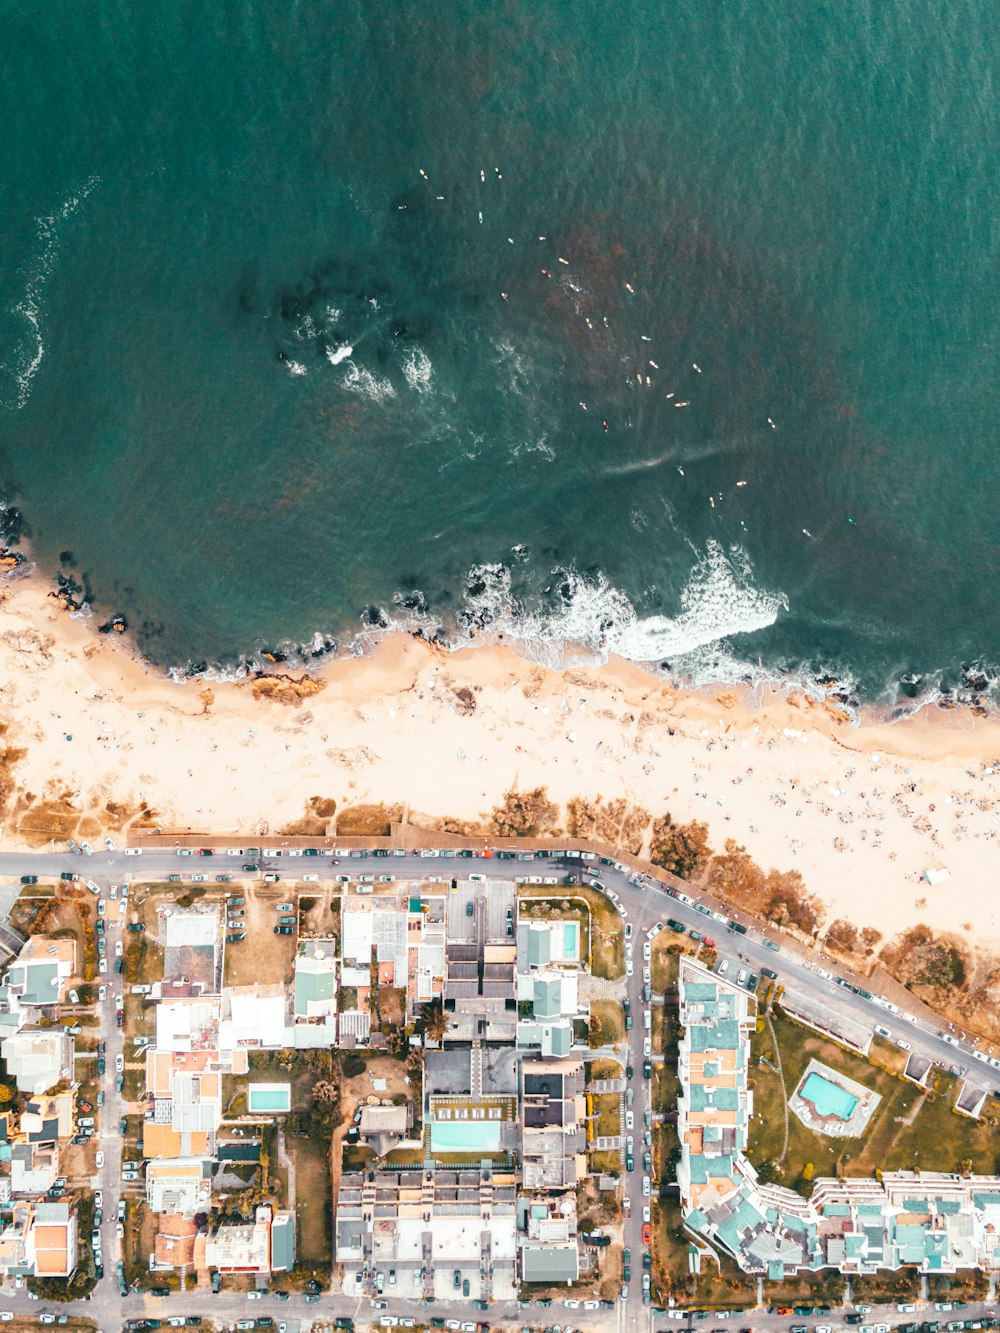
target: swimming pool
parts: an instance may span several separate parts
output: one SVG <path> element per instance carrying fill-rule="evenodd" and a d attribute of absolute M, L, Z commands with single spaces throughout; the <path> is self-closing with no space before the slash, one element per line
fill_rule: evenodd
<path fill-rule="evenodd" d="M 431 1145 L 434 1150 L 448 1152 L 460 1152 L 495 1153 L 500 1151 L 501 1143 L 501 1128 L 498 1123 L 478 1121 L 449 1122 L 433 1121 L 431 1125 Z"/>
<path fill-rule="evenodd" d="M 846 1122 L 850 1120 L 858 1103 L 858 1098 L 843 1088 L 815 1072 L 811 1072 L 800 1089 L 801 1098 L 810 1103 L 819 1117 L 836 1117 Z"/>

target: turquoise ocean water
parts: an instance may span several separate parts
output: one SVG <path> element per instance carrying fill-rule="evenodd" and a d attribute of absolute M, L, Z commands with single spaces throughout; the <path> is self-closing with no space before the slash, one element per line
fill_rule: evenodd
<path fill-rule="evenodd" d="M 5 0 L 0 6 L 0 488 L 24 516 L 37 566 L 76 578 L 102 615 L 123 611 L 146 654 L 167 666 L 234 662 L 265 645 L 361 643 L 371 623 L 418 623 L 458 637 L 473 623 L 522 637 L 527 651 L 558 661 L 567 641 L 659 664 L 696 679 L 778 671 L 840 675 L 857 698 L 893 702 L 907 673 L 925 694 L 1000 662 L 997 157 L 1000 146 L 994 6 L 982 0 L 845 4 L 686 0 L 625 6 L 575 0 L 366 4 L 229 0 L 212 5 Z"/>

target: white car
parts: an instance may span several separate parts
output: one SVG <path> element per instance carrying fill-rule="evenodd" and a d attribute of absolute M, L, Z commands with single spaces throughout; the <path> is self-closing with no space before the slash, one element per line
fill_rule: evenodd
<path fill-rule="evenodd" d="M 645 1037 L 644 1040 L 643 1049 L 644 1057 L 649 1058 L 652 1053 L 652 1046 L 651 1037 Z"/>
<path fill-rule="evenodd" d="M 118 1222 L 116 1225 L 116 1235 L 119 1240 L 123 1239 L 124 1235 L 124 1227 L 122 1222 Z"/>
<path fill-rule="evenodd" d="M 102 1151 L 98 1150 L 95 1155 L 95 1164 L 97 1169 L 103 1168 L 104 1162 L 104 1155 Z"/>
<path fill-rule="evenodd" d="M 117 940 L 115 943 L 115 958 L 121 958 L 123 953 L 123 944 L 121 940 Z"/>
<path fill-rule="evenodd" d="M 600 1304 L 599 1301 L 593 1300 L 588 1300 L 583 1302 L 583 1308 L 587 1310 L 593 1310 L 598 1309 Z"/>
<path fill-rule="evenodd" d="M 94 1204 L 95 1208 L 103 1208 L 103 1192 L 100 1190 L 96 1190 L 94 1196 Z"/>
<path fill-rule="evenodd" d="M 82 841 L 80 845 L 83 852 L 87 855 L 93 855 L 93 849 L 91 845 L 86 841 Z"/>
<path fill-rule="evenodd" d="M 722 959 L 718 965 L 717 970 L 718 975 L 722 976 L 728 971 L 730 964 L 729 959 Z"/>
<path fill-rule="evenodd" d="M 127 856 L 137 856 L 142 854 L 143 848 L 132 847 L 124 849 L 124 854 Z"/>
<path fill-rule="evenodd" d="M 10 1311 L 0 1311 L 0 1322 L 11 1322 L 14 1318 L 14 1312 Z"/>
<path fill-rule="evenodd" d="M 119 1052 L 115 1057 L 115 1068 L 117 1073 L 122 1073 L 124 1070 L 124 1056 Z"/>
<path fill-rule="evenodd" d="M 115 883 L 110 886 L 110 893 L 109 895 L 112 900 L 117 899 L 118 887 Z"/>
<path fill-rule="evenodd" d="M 633 963 L 631 959 L 626 959 L 626 973 L 627 977 L 632 977 L 634 973 L 634 967 Z"/>
<path fill-rule="evenodd" d="M 634 1129 L 634 1114 L 632 1110 L 627 1110 L 625 1116 L 626 1131 Z"/>
<path fill-rule="evenodd" d="M 99 973 L 104 974 L 107 972 L 107 961 L 105 957 L 99 957 L 98 966 Z"/>
<path fill-rule="evenodd" d="M 644 1197 L 649 1197 L 651 1193 L 651 1185 L 650 1178 L 644 1175 L 643 1180 L 643 1193 Z"/>
<path fill-rule="evenodd" d="M 643 1206 L 642 1215 L 643 1223 L 651 1223 L 651 1206 L 647 1204 Z"/>
<path fill-rule="evenodd" d="M 315 874 L 307 874 L 303 876 L 303 882 L 316 882 L 319 880 L 319 876 Z"/>
<path fill-rule="evenodd" d="M 71 989 L 69 992 L 69 998 L 72 1004 L 80 1004 L 79 994 L 76 989 Z"/>
<path fill-rule="evenodd" d="M 99 1001 L 104 1001 L 106 997 L 107 992 L 107 988 L 104 984 L 99 987 Z"/>
<path fill-rule="evenodd" d="M 123 1008 L 123 996 L 120 994 L 116 994 L 114 998 L 114 1002 L 116 1010 L 119 1010 Z"/>
<path fill-rule="evenodd" d="M 651 970 L 648 966 L 643 968 L 642 975 L 643 982 L 646 984 L 651 984 Z"/>
<path fill-rule="evenodd" d="M 581 1302 L 576 1299 L 566 1299 L 562 1302 L 566 1308 L 575 1309 L 580 1308 Z"/>

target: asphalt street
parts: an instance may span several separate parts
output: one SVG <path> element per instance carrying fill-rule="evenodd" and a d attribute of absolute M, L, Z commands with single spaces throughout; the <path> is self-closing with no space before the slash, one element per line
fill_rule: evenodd
<path fill-rule="evenodd" d="M 446 859 L 426 852 L 384 857 L 289 855 L 289 851 L 254 859 L 258 869 L 249 876 L 245 848 L 215 849 L 211 857 L 157 849 L 137 855 L 102 847 L 91 852 L 0 853 L 0 876 L 52 878 L 69 871 L 97 886 L 104 909 L 107 969 L 97 980 L 106 988 L 99 1006 L 102 1038 L 106 1044 L 103 1111 L 99 1113 L 99 1146 L 104 1158 L 92 1185 L 102 1193 L 101 1253 L 105 1275 L 88 1301 L 57 1307 L 93 1319 L 104 1330 L 120 1327 L 126 1318 L 201 1314 L 226 1323 L 267 1314 L 297 1333 L 298 1320 L 350 1316 L 360 1323 L 413 1315 L 413 1303 L 390 1299 L 384 1311 L 331 1291 L 307 1306 L 300 1295 L 281 1303 L 271 1294 L 249 1304 L 245 1295 L 181 1293 L 162 1299 L 136 1293 L 120 1297 L 115 1268 L 120 1255 L 117 1207 L 129 1187 L 122 1181 L 119 1121 L 126 1109 L 116 1085 L 118 1058 L 124 1055 L 122 1032 L 116 1024 L 116 999 L 124 990 L 113 968 L 126 917 L 120 913 L 121 887 L 126 880 L 158 881 L 179 874 L 184 882 L 230 874 L 234 880 L 276 874 L 282 879 L 330 881 L 346 874 L 448 882 L 452 877 L 484 872 L 501 879 L 543 874 L 562 880 L 569 874 L 618 895 L 626 928 L 627 975 L 616 989 L 620 999 L 627 999 L 633 1021 L 625 1047 L 606 1051 L 634 1073 L 626 1082 L 623 1134 L 633 1138 L 634 1171 L 623 1173 L 627 1206 L 623 1244 L 632 1251 L 632 1279 L 627 1297 L 617 1302 L 614 1313 L 591 1309 L 572 1298 L 551 1307 L 494 1304 L 487 1318 L 495 1324 L 606 1329 L 610 1316 L 621 1330 L 685 1327 L 642 1303 L 642 1225 L 654 1186 L 642 1163 L 651 1085 L 643 1076 L 646 1004 L 643 995 L 648 930 L 670 918 L 712 937 L 717 947 L 717 969 L 728 963 L 727 980 L 735 981 L 742 969 L 760 976 L 766 967 L 783 983 L 821 1003 L 826 1009 L 872 1028 L 877 1024 L 935 1064 L 973 1075 L 983 1086 L 1000 1090 L 1000 1063 L 994 1051 L 978 1047 L 926 1013 L 908 1013 L 865 991 L 863 982 L 843 976 L 818 953 L 739 913 L 738 929 L 720 903 L 688 891 L 686 884 L 663 873 L 654 878 L 575 853 L 555 852 L 530 859 Z M 756 1329 L 815 1328 L 816 1319 L 791 1320 L 756 1309 L 742 1318 Z M 928 1312 L 928 1306 L 911 1315 L 887 1306 L 864 1320 L 894 1325 L 916 1320 L 957 1318 Z M 473 1312 L 466 1301 L 453 1307 L 439 1302 L 420 1314 L 473 1325 Z M 43 1307 L 7 1286 L 0 1302 L 19 1316 L 37 1316 Z M 836 1328 L 844 1326 L 844 1311 L 837 1311 L 817 1322 Z M 987 1307 L 969 1306 L 960 1317 L 970 1320 Z"/>

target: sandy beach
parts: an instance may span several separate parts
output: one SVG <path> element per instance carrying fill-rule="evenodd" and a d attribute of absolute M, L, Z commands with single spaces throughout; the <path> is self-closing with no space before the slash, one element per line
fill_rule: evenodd
<path fill-rule="evenodd" d="M 42 581 L 23 577 L 0 585 L 0 723 L 8 724 L 2 745 L 26 752 L 11 768 L 17 801 L 5 814 L 2 847 L 47 845 L 54 811 L 62 829 L 102 827 L 121 839 L 130 812 L 147 805 L 160 829 L 223 834 L 277 832 L 303 819 L 313 798 L 336 801 L 339 810 L 365 803 L 403 804 L 414 817 L 484 820 L 509 788 L 543 787 L 561 807 L 572 797 L 624 798 L 658 816 L 669 810 L 676 821 L 704 820 L 717 851 L 732 837 L 766 867 L 799 871 L 828 913 L 892 936 L 917 921 L 955 932 L 979 947 L 1000 946 L 1000 723 L 961 712 L 925 711 L 900 724 L 851 726 L 817 703 L 771 696 L 754 708 L 731 692 L 676 692 L 627 662 L 557 674 L 526 662 L 501 646 L 445 653 L 409 636 L 391 636 L 370 658 L 333 662 L 317 677 L 322 687 L 296 705 L 263 696 L 255 684 L 173 683 L 118 640 L 59 610 Z M 940 865 L 951 877 L 935 888 L 921 879 L 923 870 Z"/>

